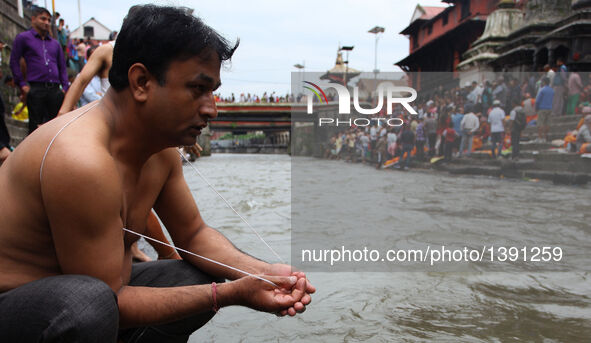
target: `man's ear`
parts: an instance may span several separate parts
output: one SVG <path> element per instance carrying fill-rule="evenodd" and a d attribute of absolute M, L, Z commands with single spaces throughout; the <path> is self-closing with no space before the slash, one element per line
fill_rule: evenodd
<path fill-rule="evenodd" d="M 135 63 L 129 68 L 128 73 L 129 87 L 133 97 L 136 101 L 140 102 L 144 102 L 147 100 L 149 88 L 152 84 L 150 81 L 154 79 L 147 69 L 142 63 Z"/>

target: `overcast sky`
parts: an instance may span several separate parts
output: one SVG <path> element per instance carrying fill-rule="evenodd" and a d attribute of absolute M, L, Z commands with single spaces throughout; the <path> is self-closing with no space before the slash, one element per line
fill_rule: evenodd
<path fill-rule="evenodd" d="M 249 92 L 260 95 L 265 91 L 275 91 L 279 94 L 289 93 L 291 73 L 296 71 L 294 64 L 305 64 L 306 71 L 324 72 L 334 66 L 338 45 L 355 45 L 349 57 L 350 67 L 364 71 L 372 71 L 374 67 L 374 52 L 375 36 L 366 31 L 377 25 L 384 27 L 385 31 L 378 42 L 378 69 L 383 72 L 400 71 L 394 64 L 408 54 L 408 39 L 398 33 L 408 25 L 417 2 L 410 0 L 369 0 L 313 1 L 309 0 L 289 1 L 186 1 L 154 1 L 153 4 L 180 5 L 194 8 L 194 13 L 231 41 L 240 38 L 241 43 L 229 66 L 222 73 L 222 86 L 219 90 L 224 96 Z M 80 0 L 82 23 L 92 17 L 117 32 L 130 6 L 149 1 L 110 0 L 92 1 Z M 78 13 L 77 0 L 55 0 L 55 6 L 72 30 L 78 27 Z M 447 6 L 439 0 L 426 0 L 419 3 L 429 6 Z M 42 7 L 46 2 L 51 12 L 51 0 L 37 0 Z"/>

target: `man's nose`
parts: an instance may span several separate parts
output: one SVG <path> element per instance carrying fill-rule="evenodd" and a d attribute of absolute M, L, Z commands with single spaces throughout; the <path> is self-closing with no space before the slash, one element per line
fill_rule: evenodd
<path fill-rule="evenodd" d="M 215 101 L 215 99 L 212 92 L 210 92 L 207 97 L 204 101 L 200 108 L 200 113 L 207 116 L 211 119 L 212 119 L 216 118 L 218 113 L 217 111 L 217 107 Z"/>

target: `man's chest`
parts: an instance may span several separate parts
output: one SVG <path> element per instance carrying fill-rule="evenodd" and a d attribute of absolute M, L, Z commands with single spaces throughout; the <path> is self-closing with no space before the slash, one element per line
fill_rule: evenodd
<path fill-rule="evenodd" d="M 26 43 L 24 47 L 24 51 L 23 55 L 27 61 L 27 62 L 31 62 L 30 59 L 39 59 L 48 63 L 55 60 L 57 56 L 59 45 L 57 41 L 45 39 L 41 39 L 37 37 L 26 39 Z"/>
<path fill-rule="evenodd" d="M 140 233 L 145 232 L 146 223 L 148 216 L 156 201 L 166 181 L 168 174 L 161 168 L 151 167 L 147 164 L 138 175 L 123 175 L 122 180 L 123 187 L 121 217 L 125 227 Z"/>

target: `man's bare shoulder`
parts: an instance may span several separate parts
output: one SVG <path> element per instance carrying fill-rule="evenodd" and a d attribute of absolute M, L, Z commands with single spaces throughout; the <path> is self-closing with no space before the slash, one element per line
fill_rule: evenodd
<path fill-rule="evenodd" d="M 113 52 L 114 49 L 112 44 L 103 44 L 96 49 L 93 54 L 100 58 L 104 60 L 104 59 L 108 58 L 109 61 L 112 60 L 112 56 Z"/>
<path fill-rule="evenodd" d="M 181 165 L 180 164 L 181 158 L 177 148 L 175 147 L 171 147 L 173 148 L 168 148 L 161 151 L 153 155 L 153 158 L 158 160 L 159 162 L 164 163 L 169 166 Z"/>
<path fill-rule="evenodd" d="M 101 129 L 101 122 L 93 119 L 90 115 L 81 117 L 78 123 L 74 122 L 71 126 L 66 128 L 56 136 L 46 153 L 42 166 L 41 176 L 44 188 L 47 184 L 58 184 L 64 187 L 80 187 L 83 182 L 97 187 L 117 189 L 121 186 L 119 174 L 116 163 L 108 148 L 108 135 L 105 130 Z M 71 114 L 63 116 L 67 119 Z"/>
<path fill-rule="evenodd" d="M 115 190 L 121 186 L 120 175 L 117 168 L 117 164 L 106 148 L 98 142 L 92 142 L 92 139 L 85 141 L 66 136 L 62 140 L 54 142 L 45 159 L 41 176 L 43 184 L 50 183 L 60 184 L 64 187 L 72 186 L 73 187 L 79 187 L 83 184 L 90 184 L 105 190 L 105 186 L 110 190 Z"/>
<path fill-rule="evenodd" d="M 158 174 L 163 175 L 164 174 L 166 179 L 170 178 L 174 174 L 180 169 L 182 173 L 182 164 L 180 160 L 180 156 L 177 148 L 168 148 L 154 154 L 150 157 L 146 164 L 146 169 L 152 172 L 158 172 Z"/>

